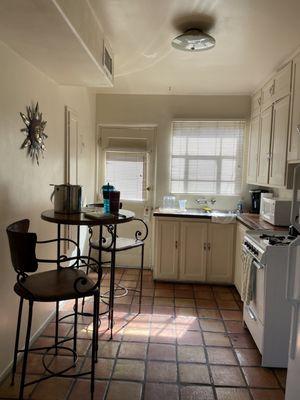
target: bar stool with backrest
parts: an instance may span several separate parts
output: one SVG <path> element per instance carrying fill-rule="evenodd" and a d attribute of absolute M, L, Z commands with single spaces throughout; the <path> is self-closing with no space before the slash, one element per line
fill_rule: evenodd
<path fill-rule="evenodd" d="M 54 376 L 67 377 L 74 377 L 91 374 L 91 398 L 93 398 L 95 373 L 95 362 L 97 362 L 98 320 L 100 284 L 102 273 L 101 265 L 97 265 L 98 274 L 96 283 L 93 281 L 81 270 L 78 267 L 82 265 L 87 265 L 88 258 L 83 256 L 71 257 L 62 256 L 59 260 L 47 260 L 37 259 L 36 254 L 36 245 L 40 243 L 46 243 L 58 241 L 56 239 L 42 242 L 38 242 L 36 233 L 28 232 L 30 223 L 28 219 L 15 222 L 7 227 L 7 231 L 11 256 L 12 264 L 17 274 L 17 281 L 14 287 L 15 293 L 20 297 L 12 374 L 12 384 L 14 384 L 14 379 L 16 371 L 17 357 L 18 353 L 23 352 L 23 362 L 20 386 L 19 399 L 23 400 L 24 390 L 25 386 L 36 383 Z M 52 372 L 44 363 L 44 366 L 50 374 L 31 382 L 25 383 L 27 361 L 29 352 L 38 349 L 29 349 L 29 345 L 31 329 L 33 309 L 34 302 L 56 302 L 75 299 L 75 313 L 74 334 L 73 338 L 64 339 L 52 346 L 40 348 L 38 350 L 44 349 L 48 351 L 55 348 L 55 355 L 58 349 L 70 350 L 73 355 L 73 366 L 56 373 Z M 78 300 L 85 296 L 93 296 L 94 300 L 93 327 L 92 342 L 91 371 L 79 374 L 65 375 L 66 371 L 75 366 L 77 358 L 76 350 L 77 328 L 77 314 Z M 29 308 L 24 351 L 19 349 L 19 341 L 23 304 L 24 299 L 28 301 Z M 39 262 L 58 263 L 57 269 L 36 273 Z M 68 340 L 73 340 L 73 350 L 61 345 Z M 73 262 L 71 266 L 62 267 L 61 264 Z M 93 264 L 98 264 L 96 260 L 92 259 Z"/>
<path fill-rule="evenodd" d="M 117 237 L 115 246 L 112 245 L 112 236 L 113 226 L 106 226 L 108 233 L 108 238 L 102 242 L 101 250 L 108 253 L 112 256 L 112 252 L 115 251 L 116 253 L 125 251 L 130 250 L 136 248 L 141 248 L 141 260 L 140 289 L 129 289 L 139 292 L 139 314 L 141 311 L 142 291 L 143 287 L 143 280 L 144 258 L 144 249 L 145 241 L 148 235 L 148 226 L 142 219 L 138 218 L 133 218 L 132 221 L 139 222 L 144 227 L 139 229 L 135 232 L 134 237 L 129 238 L 125 237 Z M 94 232 L 92 228 L 89 228 L 90 237 L 89 238 L 89 250 L 88 257 L 91 257 L 91 253 L 92 249 L 99 251 L 99 241 L 94 239 Z M 101 207 L 104 205 L 100 203 L 86 205 L 89 207 Z M 118 284 L 118 288 L 124 289 L 127 294 L 127 289 Z M 101 298 L 105 297 L 105 294 L 102 294 Z M 82 309 L 83 311 L 84 301 L 82 305 Z M 123 205 L 120 203 L 120 209 Z M 89 272 L 87 269 L 87 273 Z"/>

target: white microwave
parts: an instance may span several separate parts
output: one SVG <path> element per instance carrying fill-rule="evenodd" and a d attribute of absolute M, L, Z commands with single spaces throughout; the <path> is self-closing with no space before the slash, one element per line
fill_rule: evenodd
<path fill-rule="evenodd" d="M 292 201 L 290 200 L 285 200 L 277 198 L 267 198 L 262 196 L 261 199 L 260 212 L 261 218 L 273 225 L 280 226 L 290 226 L 290 217 Z"/>

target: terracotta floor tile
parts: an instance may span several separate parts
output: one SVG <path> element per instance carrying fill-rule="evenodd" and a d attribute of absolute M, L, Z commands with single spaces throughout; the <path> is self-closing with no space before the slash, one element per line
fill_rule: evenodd
<path fill-rule="evenodd" d="M 129 343 L 123 342 L 120 347 L 118 357 L 121 358 L 144 359 L 146 356 L 147 348 L 147 344 L 141 343 Z"/>
<path fill-rule="evenodd" d="M 251 333 L 245 333 L 243 334 L 230 334 L 228 335 L 232 343 L 233 347 L 238 348 L 256 348 L 256 347 L 255 343 L 250 334 Z"/>
<path fill-rule="evenodd" d="M 178 336 L 177 339 L 177 343 L 181 345 L 194 345 L 194 346 L 203 344 L 201 333 L 196 331 L 187 331 Z"/>
<path fill-rule="evenodd" d="M 157 328 L 155 329 L 151 329 L 150 338 L 150 342 L 154 343 L 158 343 L 175 344 L 176 342 L 176 333 L 175 329 L 169 329 Z"/>
<path fill-rule="evenodd" d="M 195 304 L 194 299 L 190 298 L 175 298 L 175 307 L 190 307 L 194 308 L 195 306 Z"/>
<path fill-rule="evenodd" d="M 188 316 L 178 316 L 176 317 L 175 317 L 174 321 L 176 329 L 177 332 L 181 332 L 184 330 L 191 330 L 200 331 L 200 325 L 198 320 L 196 317 Z"/>
<path fill-rule="evenodd" d="M 59 337 L 63 337 L 68 336 L 68 335 L 73 327 L 73 325 L 64 323 L 60 322 L 62 323 L 59 323 L 59 327 L 58 331 Z M 42 336 L 49 336 L 54 337 L 55 335 L 55 328 L 56 324 L 54 323 L 50 323 L 44 330 L 42 333 Z"/>
<path fill-rule="evenodd" d="M 167 316 L 175 315 L 175 312 L 174 307 L 160 306 L 153 306 L 153 313 L 156 314 L 169 315 Z"/>
<path fill-rule="evenodd" d="M 181 383 L 189 383 L 206 384 L 210 384 L 210 380 L 208 368 L 206 365 L 200 364 L 186 364 L 180 363 L 178 364 L 179 372 L 179 378 Z"/>
<path fill-rule="evenodd" d="M 178 283 L 174 284 L 174 286 L 175 291 L 178 290 L 183 290 L 190 291 L 192 288 L 191 284 L 185 283 L 187 284 L 183 283 Z"/>
<path fill-rule="evenodd" d="M 225 310 L 239 310 L 239 307 L 235 300 L 222 300 L 216 299 L 217 303 L 220 309 Z"/>
<path fill-rule="evenodd" d="M 192 288 L 188 289 L 189 290 L 177 289 L 175 287 L 175 293 L 174 291 L 175 296 L 177 299 L 181 298 L 192 299 L 194 298 L 194 294 Z"/>
<path fill-rule="evenodd" d="M 197 386 L 186 386 L 181 388 L 181 400 L 214 400 L 214 396 L 213 391 L 211 387 Z"/>
<path fill-rule="evenodd" d="M 238 363 L 237 361 L 233 350 L 228 348 L 207 347 L 208 359 L 209 363 L 212 364 L 218 364 L 233 365 L 237 365 Z"/>
<path fill-rule="evenodd" d="M 169 399 L 172 400 L 178 400 L 179 398 L 179 391 L 178 386 L 174 384 L 158 383 L 146 383 L 145 388 L 145 400 L 165 400 Z"/>
<path fill-rule="evenodd" d="M 174 285 L 173 283 L 163 282 L 155 282 L 155 289 L 174 289 Z"/>
<path fill-rule="evenodd" d="M 147 381 L 158 382 L 176 382 L 177 380 L 177 363 L 153 361 L 149 361 L 147 367 L 147 374 L 146 379 Z"/>
<path fill-rule="evenodd" d="M 285 388 L 286 384 L 287 370 L 285 369 L 278 369 L 278 368 L 274 370 L 275 374 L 276 375 L 278 380 L 279 380 L 281 387 Z"/>
<path fill-rule="evenodd" d="M 231 291 L 227 291 L 223 292 L 224 291 L 218 291 L 214 290 L 214 295 L 217 301 L 232 301 L 234 300 L 234 296 Z"/>
<path fill-rule="evenodd" d="M 209 300 L 213 300 L 214 298 L 213 292 L 211 291 L 204 291 L 200 289 L 194 289 L 194 296 L 196 299 Z"/>
<path fill-rule="evenodd" d="M 278 388 L 279 386 L 276 378 L 272 370 L 260 367 L 243 367 L 243 371 L 247 382 L 250 387 L 261 388 Z"/>
<path fill-rule="evenodd" d="M 225 328 L 223 322 L 218 320 L 210 319 L 204 319 L 200 320 L 200 325 L 203 331 L 218 332 L 225 332 Z"/>
<path fill-rule="evenodd" d="M 154 291 L 155 297 L 162 297 L 173 298 L 174 296 L 174 290 L 170 289 L 155 289 L 155 293 Z"/>
<path fill-rule="evenodd" d="M 62 372 L 64 370 L 70 367 L 72 367 L 70 370 L 66 371 L 65 374 L 68 375 L 72 374 L 79 373 L 83 363 L 84 359 L 83 357 L 78 357 L 77 362 L 75 367 L 73 367 L 74 362 L 73 361 L 73 357 L 71 356 L 58 355 L 54 357 L 53 356 L 52 362 L 47 364 L 50 370 L 56 373 Z M 91 368 L 91 363 L 89 363 L 89 371 Z"/>
<path fill-rule="evenodd" d="M 21 375 L 17 374 L 15 376 L 15 382 L 13 386 L 11 384 L 11 376 L 9 375 L 5 380 L 1 382 L 0 389 L 0 398 L 3 399 L 18 399 L 19 397 L 19 392 Z M 31 394 L 37 385 L 36 384 L 25 387 L 24 394 L 24 400 L 28 400 Z M 40 378 L 40 376 L 38 375 L 29 375 L 29 373 L 26 377 L 26 382 L 34 381 L 35 380 Z"/>
<path fill-rule="evenodd" d="M 189 307 L 175 307 L 175 310 L 176 316 L 190 316 L 197 317 L 197 313 L 195 308 Z"/>
<path fill-rule="evenodd" d="M 196 306 L 200 308 L 206 308 L 213 309 L 217 309 L 217 303 L 212 299 L 198 299 L 197 297 L 196 302 Z"/>
<path fill-rule="evenodd" d="M 212 376 L 214 384 L 218 386 L 246 386 L 244 379 L 240 370 L 238 367 L 230 366 L 218 366 L 212 365 L 211 368 Z"/>
<path fill-rule="evenodd" d="M 206 359 L 205 355 L 204 348 L 200 346 L 187 346 L 181 345 L 177 347 L 177 351 L 178 361 L 183 362 L 187 362 L 206 363 Z"/>
<path fill-rule="evenodd" d="M 224 320 L 241 321 L 243 320 L 243 316 L 242 311 L 223 310 L 222 310 L 220 311 L 222 316 L 222 317 Z"/>
<path fill-rule="evenodd" d="M 260 366 L 261 364 L 261 356 L 258 350 L 259 349 L 247 349 L 237 348 L 236 347 L 235 352 L 238 358 L 239 362 L 241 366 Z"/>
<path fill-rule="evenodd" d="M 209 309 L 201 308 L 197 308 L 197 310 L 199 318 L 204 318 L 217 319 L 221 319 L 221 315 L 219 311 L 215 309 Z"/>
<path fill-rule="evenodd" d="M 251 400 L 251 398 L 248 390 L 247 389 L 233 388 L 216 388 L 217 398 L 219 400 Z"/>
<path fill-rule="evenodd" d="M 109 379 L 111 376 L 114 364 L 114 360 L 112 359 L 98 358 L 98 362 L 95 365 L 95 373 L 96 379 Z M 90 371 L 91 369 L 91 359 L 87 358 L 84 363 L 82 370 L 82 372 L 85 371 Z M 89 379 L 90 379 L 90 375 L 85 376 Z"/>
<path fill-rule="evenodd" d="M 39 375 L 44 374 L 45 370 L 43 366 L 42 361 L 43 356 L 40 354 L 30 353 L 28 356 L 26 373 L 34 375 Z M 47 366 L 52 362 L 53 356 L 54 355 L 50 355 L 45 357 L 45 362 Z M 17 368 L 17 373 L 21 373 L 23 364 L 22 360 L 18 363 Z"/>
<path fill-rule="evenodd" d="M 253 400 L 284 400 L 284 394 L 282 390 L 277 390 L 259 389 L 251 389 L 251 393 L 253 397 Z"/>
<path fill-rule="evenodd" d="M 111 381 L 109 386 L 107 395 L 106 400 L 139 400 L 141 399 L 142 389 L 142 384 L 131 382 Z"/>
<path fill-rule="evenodd" d="M 154 294 L 154 289 L 150 288 L 143 288 L 143 296 L 153 296 Z M 160 296 L 163 297 L 167 297 L 165 296 Z"/>
<path fill-rule="evenodd" d="M 148 353 L 148 359 L 151 360 L 176 361 L 176 348 L 174 345 L 162 344 L 157 344 L 151 343 L 149 344 Z"/>
<path fill-rule="evenodd" d="M 241 321 L 229 321 L 225 320 L 224 322 L 226 329 L 228 333 L 248 333 L 248 330 L 243 326 L 243 322 Z"/>
<path fill-rule="evenodd" d="M 52 378 L 39 383 L 36 387 L 31 396 L 31 400 L 65 400 L 70 388 L 72 383 L 72 379 L 64 378 Z"/>
<path fill-rule="evenodd" d="M 75 384 L 68 398 L 68 400 L 82 400 L 89 399 L 90 385 L 90 381 L 86 379 L 78 379 Z M 95 385 L 94 398 L 98 400 L 104 400 L 105 393 L 107 386 L 108 385 L 106 381 L 95 381 Z"/>
<path fill-rule="evenodd" d="M 154 307 L 158 306 L 162 306 L 173 307 L 174 305 L 174 298 L 168 297 L 154 297 Z"/>
<path fill-rule="evenodd" d="M 101 341 L 99 342 L 98 351 L 98 355 L 99 357 L 110 358 L 115 358 L 119 347 L 120 342 L 111 342 L 113 341 L 107 342 Z"/>
<path fill-rule="evenodd" d="M 231 346 L 230 341 L 227 334 L 219 333 L 208 332 L 204 332 L 203 334 L 205 343 L 207 346 L 216 346 L 229 347 Z"/>
<path fill-rule="evenodd" d="M 118 359 L 115 366 L 113 376 L 114 379 L 131 380 L 138 381 L 142 381 L 144 380 L 145 368 L 145 363 L 142 361 L 133 360 L 129 359 Z"/>

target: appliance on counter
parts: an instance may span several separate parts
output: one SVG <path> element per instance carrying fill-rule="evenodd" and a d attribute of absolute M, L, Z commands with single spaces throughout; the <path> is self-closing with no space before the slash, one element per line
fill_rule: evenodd
<path fill-rule="evenodd" d="M 268 191 L 269 190 L 259 189 L 253 189 L 249 191 L 251 198 L 251 206 L 250 213 L 259 214 L 260 212 L 261 194 L 263 193 L 267 193 Z"/>
<path fill-rule="evenodd" d="M 286 297 L 292 308 L 291 327 L 289 354 L 288 369 L 286 385 L 286 391 L 285 400 L 299 400 L 300 386 L 299 380 L 300 372 L 300 235 L 289 245 L 288 252 L 288 267 L 286 291 Z M 300 164 L 294 169 L 293 192 L 293 197 L 291 213 L 291 224 L 290 231 L 293 227 L 294 231 L 300 232 L 300 225 L 299 216 L 300 214 L 298 196 L 298 191 L 300 188 Z"/>
<path fill-rule="evenodd" d="M 289 245 L 295 238 L 288 235 L 287 231 L 252 230 L 246 233 L 243 245 L 243 252 L 252 256 L 252 267 L 253 289 L 252 299 L 248 305 L 244 302 L 243 313 L 243 319 L 249 330 L 262 356 L 262 366 L 267 367 L 286 367 L 288 362 L 288 352 L 290 329 L 291 306 L 286 299 L 285 294 L 285 285 L 287 269 L 287 258 Z"/>
<path fill-rule="evenodd" d="M 288 200 L 276 198 L 269 198 L 262 195 L 261 198 L 260 212 L 260 216 L 266 221 L 273 225 L 280 226 L 289 226 L 290 222 L 290 218 L 292 202 Z"/>
<path fill-rule="evenodd" d="M 82 188 L 80 185 L 62 184 L 60 185 L 49 185 L 54 186 L 54 190 L 50 197 L 52 202 L 54 197 L 54 212 L 58 213 L 69 214 L 81 213 L 82 192 Z"/>

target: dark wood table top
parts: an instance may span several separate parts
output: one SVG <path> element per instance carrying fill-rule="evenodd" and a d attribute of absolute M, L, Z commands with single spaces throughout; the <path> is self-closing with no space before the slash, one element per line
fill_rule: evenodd
<path fill-rule="evenodd" d="M 69 214 L 55 213 L 53 209 L 51 210 L 47 210 L 42 212 L 41 217 L 44 220 L 52 223 L 70 225 L 94 226 L 105 225 L 113 225 L 125 223 L 130 221 L 136 216 L 132 211 L 121 209 L 118 215 L 108 214 L 104 214 L 100 208 L 94 210 L 99 212 L 98 217 L 91 218 L 86 216 L 84 212 L 93 211 L 90 207 L 88 208 L 83 208 L 81 212 L 76 214 Z"/>

